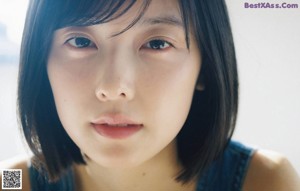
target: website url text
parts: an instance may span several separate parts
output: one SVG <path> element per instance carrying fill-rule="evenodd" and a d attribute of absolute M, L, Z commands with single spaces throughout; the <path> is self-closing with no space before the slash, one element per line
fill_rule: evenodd
<path fill-rule="evenodd" d="M 245 2 L 244 4 L 244 8 L 257 9 L 257 8 L 274 9 L 282 9 L 280 8 L 287 9 L 294 9 L 299 8 L 299 5 L 297 4 L 293 4 L 285 3 L 285 2 L 280 4 L 268 3 L 254 3 L 256 4 Z"/>

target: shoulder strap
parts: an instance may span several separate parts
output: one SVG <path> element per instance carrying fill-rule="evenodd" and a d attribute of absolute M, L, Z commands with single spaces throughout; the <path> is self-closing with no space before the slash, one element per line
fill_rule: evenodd
<path fill-rule="evenodd" d="M 241 191 L 247 171 L 253 154 L 255 150 L 251 148 L 245 146 L 240 143 L 233 141 L 231 141 L 225 150 L 221 158 L 214 162 L 212 164 L 207 170 L 204 174 L 199 182 L 198 186 L 197 191 L 220 191 L 218 190 L 227 191 Z"/>

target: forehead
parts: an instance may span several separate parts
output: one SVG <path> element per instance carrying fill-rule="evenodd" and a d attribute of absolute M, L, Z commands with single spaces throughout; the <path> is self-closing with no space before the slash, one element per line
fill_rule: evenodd
<path fill-rule="evenodd" d="M 179 5 L 177 0 L 151 0 L 143 15 L 143 18 L 147 18 L 159 15 L 166 15 L 170 16 L 179 17 L 180 19 L 180 10 Z M 130 8 L 128 12 L 124 15 L 123 16 L 124 19 L 129 16 L 129 17 L 134 15 L 135 14 L 136 16 L 140 14 L 140 12 L 142 5 L 141 1 L 137 1 L 134 5 L 134 6 Z"/>
<path fill-rule="evenodd" d="M 163 0 L 165 1 L 157 0 L 152 0 L 148 7 L 146 7 L 145 12 L 141 12 L 141 1 L 138 2 L 132 7 L 123 15 L 118 18 L 111 21 L 110 20 L 110 24 L 118 26 L 120 25 L 124 25 L 124 24 L 128 26 L 133 23 L 133 22 L 136 18 L 140 18 L 137 20 L 137 25 L 140 26 L 140 25 L 144 26 L 160 24 L 166 24 L 184 28 L 183 27 L 183 23 L 181 17 L 179 5 L 177 0 Z"/>
<path fill-rule="evenodd" d="M 71 5 L 65 1 L 60 1 L 54 8 L 58 12 L 60 12 L 58 17 L 50 19 L 57 23 L 56 29 L 62 28 L 70 26 L 88 26 L 97 24 L 108 23 L 108 22 L 118 24 L 130 23 L 143 22 L 144 18 L 159 17 L 173 17 L 173 20 L 181 21 L 180 10 L 178 0 L 134 0 L 117 1 L 97 0 L 77 0 L 71 3 Z"/>

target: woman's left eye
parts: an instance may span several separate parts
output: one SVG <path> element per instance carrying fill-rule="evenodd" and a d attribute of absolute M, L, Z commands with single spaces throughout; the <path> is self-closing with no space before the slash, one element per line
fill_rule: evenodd
<path fill-rule="evenodd" d="M 154 40 L 152 40 L 143 45 L 143 48 L 151 49 L 156 50 L 163 50 L 173 46 L 172 44 L 164 40 L 156 39 Z"/>
<path fill-rule="evenodd" d="M 72 38 L 66 41 L 66 43 L 72 46 L 72 47 L 79 48 L 84 48 L 93 47 L 97 46 L 89 39 L 84 37 L 72 37 Z"/>

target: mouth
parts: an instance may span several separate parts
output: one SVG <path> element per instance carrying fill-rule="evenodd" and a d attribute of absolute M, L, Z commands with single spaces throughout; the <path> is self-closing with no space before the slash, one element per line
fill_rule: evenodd
<path fill-rule="evenodd" d="M 111 115 L 107 116 L 103 116 L 100 118 L 92 122 L 91 124 L 98 134 L 104 137 L 112 139 L 124 139 L 129 137 L 135 134 L 140 130 L 143 128 L 143 124 L 135 122 L 132 120 L 124 116 L 118 115 Z"/>

